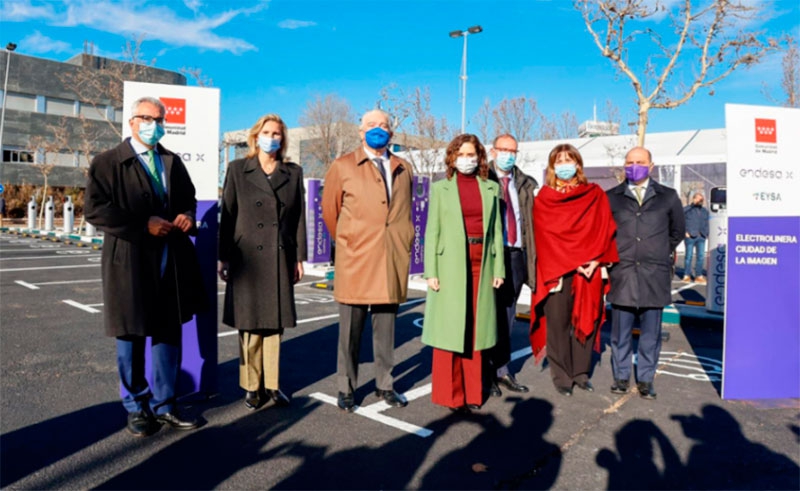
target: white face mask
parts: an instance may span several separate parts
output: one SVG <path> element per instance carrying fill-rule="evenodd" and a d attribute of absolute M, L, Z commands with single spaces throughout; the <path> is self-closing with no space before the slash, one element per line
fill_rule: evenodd
<path fill-rule="evenodd" d="M 477 157 L 457 157 L 455 164 L 456 169 L 463 174 L 467 175 L 472 174 L 478 165 L 478 161 Z"/>

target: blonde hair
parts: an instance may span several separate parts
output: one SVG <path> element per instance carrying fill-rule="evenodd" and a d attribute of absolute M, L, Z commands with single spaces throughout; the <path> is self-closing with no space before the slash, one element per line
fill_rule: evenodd
<path fill-rule="evenodd" d="M 278 123 L 281 129 L 281 140 L 280 147 L 277 153 L 277 160 L 283 160 L 288 144 L 288 130 L 286 125 L 282 119 L 276 114 L 270 113 L 259 118 L 249 131 L 247 139 L 249 150 L 246 156 L 250 158 L 258 155 L 259 150 L 258 143 L 258 136 L 265 123 L 272 121 Z"/>

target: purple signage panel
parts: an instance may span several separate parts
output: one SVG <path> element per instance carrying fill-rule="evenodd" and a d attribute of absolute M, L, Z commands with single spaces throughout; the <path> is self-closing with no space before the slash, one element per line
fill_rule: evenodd
<path fill-rule="evenodd" d="M 306 179 L 306 226 L 308 263 L 321 263 L 330 262 L 331 258 L 331 244 L 330 235 L 324 223 L 322 216 L 322 193 L 323 189 L 322 180 L 318 179 Z"/>
<path fill-rule="evenodd" d="M 728 269 L 723 363 L 725 368 L 721 395 L 726 399 L 800 398 L 800 263 L 800 217 L 728 217 Z"/>
<path fill-rule="evenodd" d="M 411 253 L 412 253 L 410 268 L 410 274 L 422 274 L 424 271 L 424 237 L 427 221 L 430 186 L 430 178 L 422 176 L 415 176 L 413 181 L 412 198 L 412 219 L 415 235 Z"/>

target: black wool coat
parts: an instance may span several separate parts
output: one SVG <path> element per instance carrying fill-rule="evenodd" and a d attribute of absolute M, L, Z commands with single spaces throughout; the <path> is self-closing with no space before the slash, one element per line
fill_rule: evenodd
<path fill-rule="evenodd" d="M 159 216 L 171 222 L 178 214 L 185 214 L 195 221 L 196 204 L 195 189 L 186 169 L 179 156 L 158 145 L 156 149 L 164 166 L 168 192 L 167 204 L 163 203 L 153 188 L 147 173 L 127 139 L 120 145 L 95 157 L 90 165 L 85 200 L 85 218 L 105 233 L 102 254 L 102 270 L 105 332 L 109 336 L 179 336 L 181 324 L 189 321 L 194 314 L 204 309 L 207 304 L 195 249 L 189 236 L 176 228 L 164 239 L 148 234 L 147 224 L 151 216 Z M 166 269 L 162 278 L 161 265 L 165 245 L 168 251 Z"/>
<path fill-rule="evenodd" d="M 655 181 L 651 177 L 641 207 L 626 181 L 607 191 L 610 204 L 617 227 L 617 243 L 620 261 L 609 270 L 611 287 L 607 300 L 615 305 L 639 308 L 661 308 L 671 303 L 671 289 L 673 253 L 685 236 L 685 221 L 682 204 L 676 191 Z"/>
<path fill-rule="evenodd" d="M 295 163 L 280 162 L 268 180 L 256 157 L 232 161 L 228 168 L 223 193 L 219 234 L 219 259 L 229 265 L 229 275 L 226 290 L 223 323 L 241 330 L 278 330 L 296 325 L 296 314 L 294 296 L 294 278 L 297 262 L 306 260 L 306 234 L 305 193 L 302 168 Z"/>

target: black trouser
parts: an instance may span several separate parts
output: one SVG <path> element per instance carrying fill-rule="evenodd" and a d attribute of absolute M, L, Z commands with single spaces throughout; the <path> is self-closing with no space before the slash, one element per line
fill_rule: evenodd
<path fill-rule="evenodd" d="M 489 359 L 495 372 L 491 374 L 499 378 L 509 373 L 508 365 L 510 361 L 511 351 L 510 337 L 515 324 L 518 299 L 527 275 L 527 266 L 525 250 L 520 248 L 504 247 L 505 270 L 506 274 L 503 285 L 496 292 L 497 332 L 497 344 L 489 351 Z"/>

